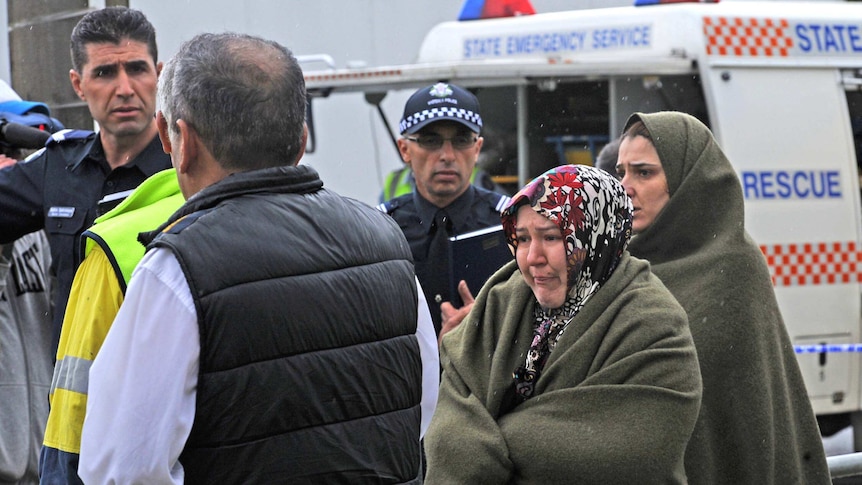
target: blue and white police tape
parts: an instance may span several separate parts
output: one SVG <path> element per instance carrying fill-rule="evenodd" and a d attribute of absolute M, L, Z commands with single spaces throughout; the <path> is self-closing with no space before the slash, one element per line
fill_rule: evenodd
<path fill-rule="evenodd" d="M 862 343 L 854 343 L 852 344 L 829 344 L 807 345 L 795 345 L 794 347 L 796 354 L 811 353 L 832 353 L 855 352 L 862 352 Z"/>

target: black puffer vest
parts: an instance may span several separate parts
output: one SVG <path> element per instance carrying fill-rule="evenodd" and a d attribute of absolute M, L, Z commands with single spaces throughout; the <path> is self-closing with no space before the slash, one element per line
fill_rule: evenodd
<path fill-rule="evenodd" d="M 188 483 L 404 483 L 419 476 L 420 449 L 419 434 L 422 366 L 416 337 L 417 293 L 409 248 L 398 226 L 388 216 L 360 203 L 324 190 L 316 172 L 307 166 L 259 170 L 231 176 L 197 194 L 175 213 L 149 246 L 168 248 L 175 254 L 187 278 L 197 310 L 201 344 L 196 414 L 192 432 L 180 459 Z M 145 242 L 156 233 L 141 236 Z"/>

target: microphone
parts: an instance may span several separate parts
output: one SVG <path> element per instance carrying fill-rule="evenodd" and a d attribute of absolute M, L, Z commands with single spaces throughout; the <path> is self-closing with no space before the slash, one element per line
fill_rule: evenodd
<path fill-rule="evenodd" d="M 36 149 L 44 147 L 51 134 L 45 131 L 22 124 L 13 122 L 0 121 L 0 140 L 15 148 Z"/>

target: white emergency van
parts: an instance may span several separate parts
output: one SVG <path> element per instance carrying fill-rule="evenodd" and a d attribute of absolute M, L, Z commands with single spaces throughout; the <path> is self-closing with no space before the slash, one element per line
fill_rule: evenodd
<path fill-rule="evenodd" d="M 737 171 L 744 190 L 747 228 L 765 254 L 786 324 L 798 356 L 814 410 L 824 422 L 837 417 L 862 417 L 862 352 L 862 274 L 859 157 L 862 153 L 862 5 L 842 2 L 744 2 L 722 1 L 591 9 L 507 18 L 439 24 L 427 33 L 416 62 L 410 65 L 306 71 L 306 82 L 315 104 L 335 101 L 316 98 L 343 92 L 362 91 L 377 104 L 385 93 L 410 91 L 439 80 L 466 86 L 479 96 L 485 123 L 484 168 L 512 190 L 548 168 L 565 162 L 590 164 L 603 143 L 618 135 L 630 112 L 676 110 L 690 113 L 709 125 Z M 396 127 L 401 111 L 389 110 L 387 126 Z M 861 433 L 857 433 L 856 450 L 862 449 Z"/>

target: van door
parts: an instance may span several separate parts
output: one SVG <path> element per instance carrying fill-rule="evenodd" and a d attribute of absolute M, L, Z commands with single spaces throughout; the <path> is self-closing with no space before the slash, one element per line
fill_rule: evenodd
<path fill-rule="evenodd" d="M 708 68 L 703 75 L 712 128 L 742 181 L 746 205 L 746 227 L 765 254 L 783 316 L 794 346 L 830 344 L 833 350 L 797 354 L 815 413 L 819 415 L 857 411 L 860 405 L 859 354 L 845 351 L 860 339 L 860 200 L 853 134 L 844 87 L 838 69 L 815 68 L 803 69 L 743 67 L 734 66 Z"/>

